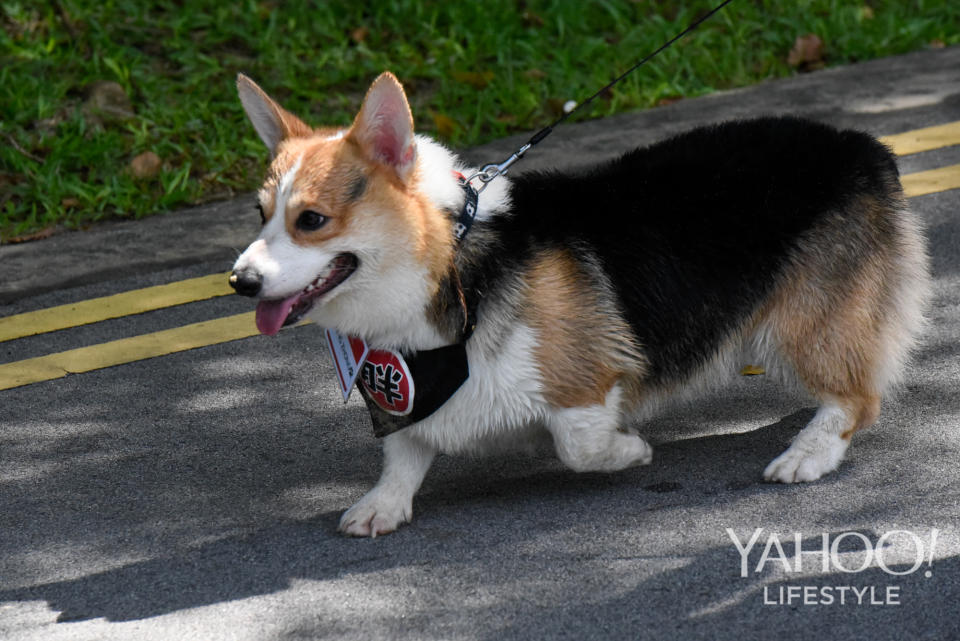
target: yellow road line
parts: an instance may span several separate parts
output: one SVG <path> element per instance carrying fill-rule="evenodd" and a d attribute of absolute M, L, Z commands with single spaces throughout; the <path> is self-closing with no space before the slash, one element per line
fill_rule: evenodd
<path fill-rule="evenodd" d="M 0 318 L 0 342 L 131 315 L 198 301 L 233 293 L 227 282 L 227 274 L 220 273 L 161 285 L 134 290 L 117 294 Z"/>
<path fill-rule="evenodd" d="M 918 196 L 960 188 L 960 163 L 935 169 L 908 174 L 900 176 L 906 197 Z"/>
<path fill-rule="evenodd" d="M 880 137 L 880 141 L 892 148 L 896 155 L 907 155 L 960 144 L 960 121 L 940 125 L 918 129 L 892 135 Z"/>
<path fill-rule="evenodd" d="M 72 373 L 80 373 L 216 344 L 237 340 L 258 334 L 254 318 L 254 311 L 218 319 L 196 323 L 176 328 L 47 355 L 0 365 L 0 390 L 8 389 L 38 382 L 60 378 Z"/>

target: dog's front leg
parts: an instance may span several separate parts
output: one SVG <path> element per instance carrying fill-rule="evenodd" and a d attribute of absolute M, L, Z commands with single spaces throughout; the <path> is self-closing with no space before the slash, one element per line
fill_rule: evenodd
<path fill-rule="evenodd" d="M 412 517 L 412 501 L 436 453 L 435 449 L 405 432 L 397 432 L 384 438 L 383 444 L 384 458 L 384 467 L 378 484 L 345 513 L 340 520 L 339 530 L 347 535 L 372 537 L 392 532 L 402 523 L 410 521 Z"/>

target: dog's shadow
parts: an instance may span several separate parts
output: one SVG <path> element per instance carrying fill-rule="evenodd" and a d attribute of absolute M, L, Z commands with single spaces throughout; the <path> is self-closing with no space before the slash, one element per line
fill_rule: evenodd
<path fill-rule="evenodd" d="M 597 503 L 623 505 L 628 499 L 632 507 L 626 511 L 640 516 L 663 505 L 683 503 L 709 487 L 711 493 L 773 491 L 777 488 L 760 482 L 759 471 L 807 420 L 811 412 L 805 409 L 767 427 L 743 434 L 706 436 L 659 444 L 653 465 L 610 474 L 570 472 L 551 456 L 510 456 L 491 459 L 442 458 L 415 503 L 416 521 L 396 534 L 373 541 L 351 539 L 335 534 L 340 511 L 329 511 L 307 520 L 281 520 L 250 535 L 233 536 L 170 552 L 169 556 L 141 561 L 78 578 L 0 592 L 0 601 L 45 601 L 62 622 L 104 618 L 111 621 L 129 621 L 286 590 L 295 579 L 328 580 L 354 573 L 372 573 L 424 562 L 424 551 L 439 540 L 477 552 L 477 541 L 495 542 L 497 546 L 518 544 L 529 529 L 561 528 L 584 517 L 578 513 L 605 509 Z M 443 564 L 458 556 L 454 549 L 430 561 Z"/>
<path fill-rule="evenodd" d="M 657 421 L 646 427 L 654 449 L 653 461 L 648 465 L 610 473 L 576 473 L 566 468 L 552 454 L 544 452 L 535 457 L 516 455 L 494 459 L 472 459 L 441 458 L 429 474 L 415 503 L 427 514 L 469 504 L 471 509 L 493 502 L 500 508 L 519 502 L 554 502 L 574 498 L 585 500 L 592 495 L 602 498 L 614 489 L 622 491 L 639 507 L 646 502 L 683 501 L 685 495 L 720 494 L 734 490 L 740 498 L 743 493 L 776 491 L 786 486 L 764 482 L 760 475 L 767 464 L 786 449 L 797 432 L 807 424 L 816 411 L 805 407 L 772 424 L 743 433 L 700 435 L 693 429 L 671 430 L 671 440 L 656 441 Z"/>

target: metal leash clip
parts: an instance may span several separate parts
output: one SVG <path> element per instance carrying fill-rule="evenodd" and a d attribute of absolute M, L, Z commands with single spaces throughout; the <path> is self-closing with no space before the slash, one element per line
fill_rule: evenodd
<path fill-rule="evenodd" d="M 482 192 L 488 184 L 497 177 L 506 174 L 510 166 L 520 159 L 526 151 L 530 149 L 532 145 L 529 142 L 520 148 L 506 160 L 499 164 L 489 164 L 485 165 L 476 172 L 467 178 L 466 182 L 472 184 L 473 179 L 479 179 L 482 183 L 480 187 L 476 190 L 478 194 Z"/>

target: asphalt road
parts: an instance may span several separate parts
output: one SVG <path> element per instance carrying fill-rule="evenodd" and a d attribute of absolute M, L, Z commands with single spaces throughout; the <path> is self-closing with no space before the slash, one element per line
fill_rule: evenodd
<path fill-rule="evenodd" d="M 787 486 L 762 483 L 759 474 L 812 415 L 812 403 L 761 376 L 740 378 L 706 398 L 672 409 L 642 427 L 656 448 L 652 465 L 613 474 L 574 474 L 547 453 L 478 459 L 439 457 L 415 502 L 414 524 L 372 541 L 338 536 L 336 521 L 379 477 L 380 453 L 359 398 L 343 404 L 317 327 L 288 328 L 275 338 L 248 338 L 0 391 L 0 638 L 14 640 L 93 639 L 796 639 L 960 639 L 960 394 L 960 188 L 911 198 L 927 225 L 936 283 L 929 333 L 897 398 L 886 399 L 879 424 L 857 435 L 842 470 L 813 484 Z M 883 135 L 960 121 L 960 47 L 841 68 L 595 122 L 561 127 L 523 163 L 523 170 L 591 161 L 705 122 L 764 113 L 794 113 Z M 227 270 L 234 256 L 257 232 L 249 198 L 134 223 L 122 223 L 1 249 L 0 317 Z M 0 343 L 0 360 L 10 362 L 249 311 L 250 301 L 228 296 Z M 960 145 L 900 157 L 904 175 L 960 163 Z M 504 159 L 520 139 L 509 139 L 467 152 L 477 163 Z"/>

